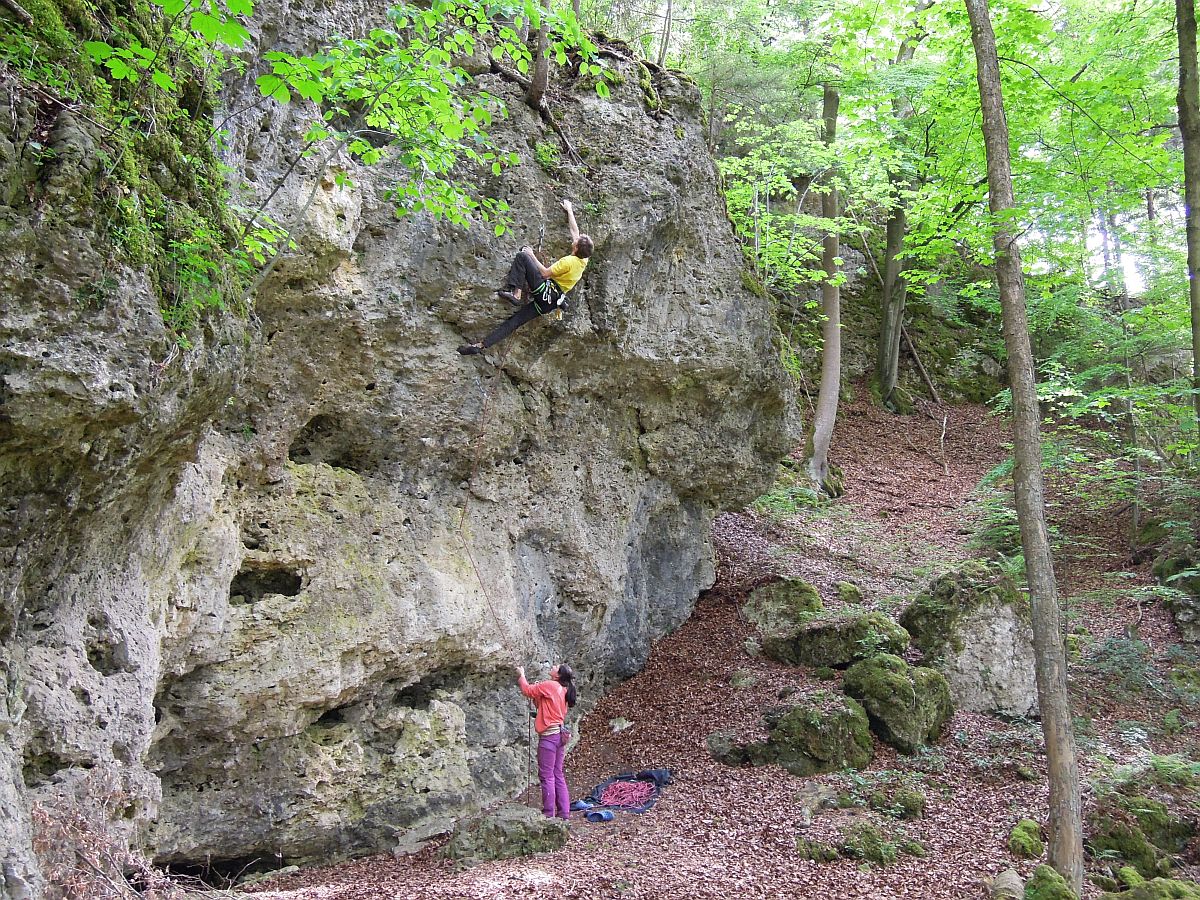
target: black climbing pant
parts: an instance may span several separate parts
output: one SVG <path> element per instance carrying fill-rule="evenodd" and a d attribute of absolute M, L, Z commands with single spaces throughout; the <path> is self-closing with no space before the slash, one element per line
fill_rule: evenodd
<path fill-rule="evenodd" d="M 488 348 L 507 337 L 514 331 L 521 326 L 543 314 L 543 311 L 538 309 L 537 301 L 531 301 L 523 306 L 486 336 L 481 342 L 482 348 Z"/>
<path fill-rule="evenodd" d="M 515 258 L 511 266 L 505 283 L 508 290 L 521 289 L 526 300 L 541 288 L 545 280 L 535 262 L 526 252 L 519 252 Z"/>

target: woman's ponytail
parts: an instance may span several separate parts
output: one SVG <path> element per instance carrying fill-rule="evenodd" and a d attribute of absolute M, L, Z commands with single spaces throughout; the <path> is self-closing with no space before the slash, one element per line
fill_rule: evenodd
<path fill-rule="evenodd" d="M 566 690 L 565 698 L 566 702 L 569 707 L 575 707 L 577 696 L 577 691 L 574 679 L 574 673 L 567 664 L 559 664 L 558 669 L 558 681 Z"/>

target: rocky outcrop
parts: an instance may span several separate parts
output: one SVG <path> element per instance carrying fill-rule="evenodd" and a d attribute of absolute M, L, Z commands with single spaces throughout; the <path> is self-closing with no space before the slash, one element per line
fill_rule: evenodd
<path fill-rule="evenodd" d="M 252 318 L 216 318 L 186 351 L 173 343 L 143 273 L 120 261 L 69 188 L 38 198 L 40 213 L 18 193 L 4 196 L 0 280 L 7 301 L 0 328 L 0 479 L 5 505 L 0 616 L 3 673 L 0 826 L 9 838 L 7 871 L 36 880 L 30 853 L 29 807 L 105 806 L 105 819 L 163 863 L 238 862 L 260 854 L 297 862 L 391 847 L 407 835 L 431 833 L 524 786 L 526 707 L 512 686 L 511 665 L 568 659 L 577 670 L 585 705 L 639 668 L 655 639 L 680 624 L 714 576 L 708 525 L 718 510 L 743 504 L 763 489 L 790 443 L 785 382 L 772 345 L 765 302 L 741 287 L 740 258 L 701 133 L 696 89 L 664 72 L 653 75 L 660 108 L 647 113 L 636 64 L 615 51 L 607 62 L 624 76 L 609 103 L 585 87 L 559 86 L 587 167 L 546 173 L 532 161 L 534 142 L 556 140 L 508 83 L 485 73 L 478 85 L 507 100 L 510 115 L 495 136 L 526 162 L 480 185 L 515 206 L 512 240 L 419 218 L 397 220 L 386 198 L 388 172 L 356 172 L 357 192 L 340 191 L 312 159 L 297 166 L 276 195 L 274 211 L 285 222 L 314 183 L 319 192 L 300 229 L 300 248 L 259 290 Z M 454 348 L 508 314 L 490 295 L 513 252 L 548 222 L 545 250 L 552 256 L 567 249 L 558 198 L 571 197 L 598 251 L 562 322 L 532 322 L 488 359 L 458 357 Z M 291 160 L 284 140 L 304 118 L 294 109 L 262 107 L 235 119 L 230 158 L 263 196 Z M 257 5 L 258 25 L 286 44 L 309 46 L 357 19 L 349 5 L 287 17 Z M 60 165 L 82 173 L 97 165 L 95 143 L 65 135 Z M 43 113 L 17 91 L 10 110 L 28 139 Z M 232 108 L 252 83 L 253 71 L 226 98 Z"/>
<path fill-rule="evenodd" d="M 937 668 L 948 680 L 955 708 L 1012 716 L 1037 715 L 1037 702 L 1029 603 L 1017 590 L 1011 579 L 990 564 L 975 561 L 937 579 L 909 605 L 899 620 L 923 655 L 922 664 Z"/>

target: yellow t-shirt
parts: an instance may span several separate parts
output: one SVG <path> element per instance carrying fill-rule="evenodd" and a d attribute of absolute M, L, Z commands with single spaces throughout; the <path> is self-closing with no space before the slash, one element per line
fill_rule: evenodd
<path fill-rule="evenodd" d="M 581 278 L 588 263 L 588 259 L 581 259 L 573 255 L 568 255 L 557 260 L 549 269 L 549 277 L 555 281 L 564 292 L 571 290 Z"/>

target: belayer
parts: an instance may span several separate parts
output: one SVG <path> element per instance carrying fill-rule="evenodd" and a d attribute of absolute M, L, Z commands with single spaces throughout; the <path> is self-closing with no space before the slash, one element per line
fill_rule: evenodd
<path fill-rule="evenodd" d="M 537 317 L 561 308 L 566 293 L 577 284 L 586 268 L 594 247 L 592 239 L 578 230 L 571 202 L 563 199 L 562 206 L 566 212 L 572 243 L 570 254 L 559 259 L 548 267 L 542 265 L 530 247 L 526 246 L 518 254 L 511 265 L 504 288 L 496 293 L 520 309 L 480 341 L 458 347 L 458 353 L 465 355 L 477 354 L 507 337 L 518 328 Z"/>
<path fill-rule="evenodd" d="M 537 755 L 539 776 L 545 817 L 568 819 L 570 815 L 570 797 L 564 773 L 564 759 L 570 735 L 565 726 L 566 709 L 575 705 L 577 693 L 572 670 L 565 664 L 559 664 L 550 669 L 550 679 L 531 685 L 527 682 L 523 667 L 517 666 L 518 684 L 523 694 L 534 702 L 537 710 L 535 728 L 539 736 Z"/>

